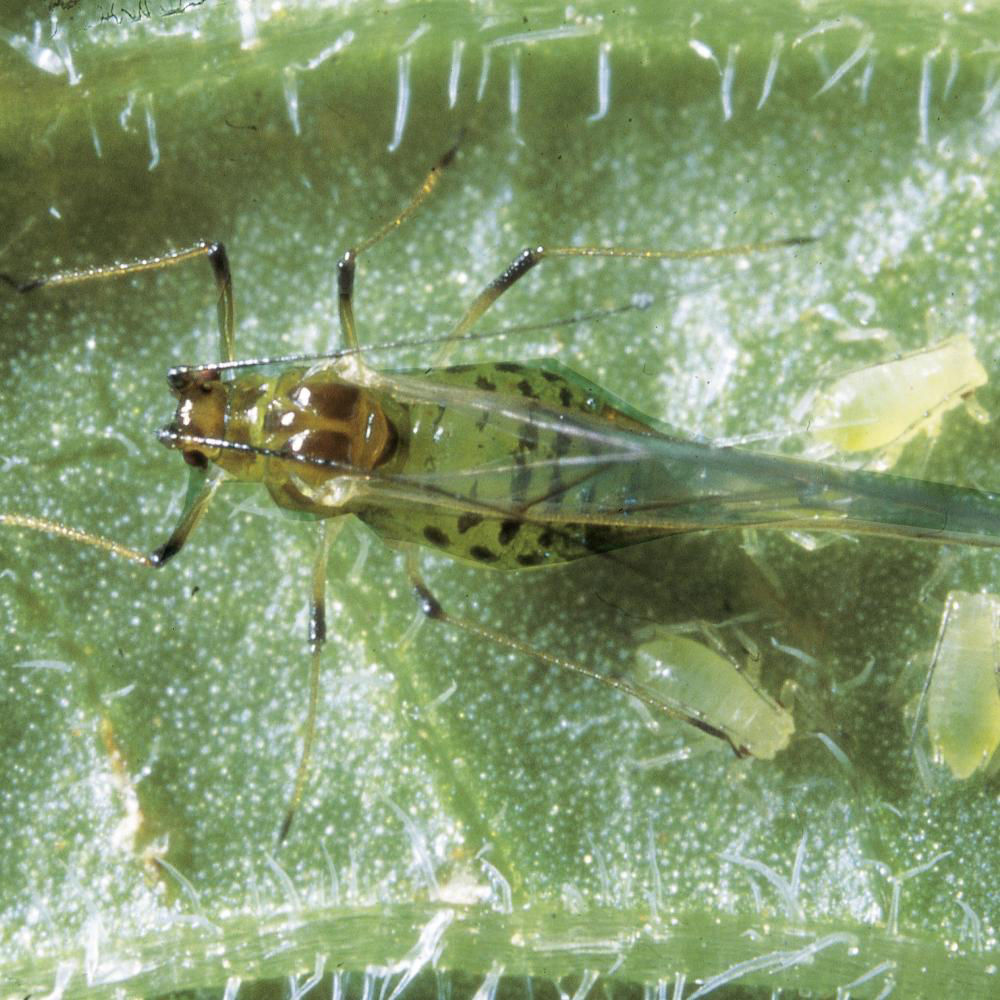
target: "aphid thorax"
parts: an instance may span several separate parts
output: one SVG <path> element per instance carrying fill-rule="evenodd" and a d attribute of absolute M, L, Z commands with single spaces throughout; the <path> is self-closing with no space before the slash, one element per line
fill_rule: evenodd
<path fill-rule="evenodd" d="M 201 469 L 212 462 L 235 480 L 265 483 L 278 506 L 327 517 L 339 513 L 324 489 L 334 478 L 369 473 L 393 457 L 399 440 L 396 424 L 376 389 L 350 381 L 336 364 L 294 366 L 268 372 L 251 370 L 223 379 L 216 368 L 177 368 L 170 373 L 169 384 L 178 401 L 174 419 L 159 435 L 165 446 L 180 450 L 187 462 Z"/>

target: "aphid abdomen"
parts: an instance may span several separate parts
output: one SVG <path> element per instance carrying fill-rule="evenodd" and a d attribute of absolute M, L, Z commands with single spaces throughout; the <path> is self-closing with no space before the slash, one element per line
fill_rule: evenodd
<path fill-rule="evenodd" d="M 526 364 L 504 363 L 465 365 L 419 373 L 420 388 L 408 372 L 393 376 L 393 394 L 404 410 L 398 422 L 399 448 L 381 471 L 415 487 L 406 508 L 374 502 L 353 508 L 355 513 L 384 537 L 430 546 L 455 558 L 494 568 L 511 570 L 546 566 L 644 541 L 664 533 L 658 528 L 635 529 L 623 524 L 617 515 L 630 501 L 635 489 L 626 463 L 614 482 L 604 466 L 596 483 L 592 457 L 601 450 L 603 428 L 657 434 L 655 423 L 561 365 L 545 361 Z M 587 492 L 598 492 L 617 514 L 606 522 L 580 512 Z"/>

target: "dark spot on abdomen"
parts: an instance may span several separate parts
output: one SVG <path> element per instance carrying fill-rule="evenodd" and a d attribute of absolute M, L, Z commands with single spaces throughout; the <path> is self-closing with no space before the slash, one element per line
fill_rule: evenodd
<path fill-rule="evenodd" d="M 457 520 L 458 533 L 463 534 L 475 527 L 482 522 L 483 518 L 481 515 L 473 513 L 462 513 Z"/>
<path fill-rule="evenodd" d="M 503 546 L 508 545 L 517 535 L 521 527 L 521 522 L 517 520 L 506 520 L 501 523 L 498 535 L 498 541 Z"/>
<path fill-rule="evenodd" d="M 436 527 L 432 526 L 426 526 L 423 531 L 424 538 L 431 544 L 440 547 L 447 547 L 449 544 L 448 536 L 442 531 Z"/>
<path fill-rule="evenodd" d="M 487 563 L 494 562 L 499 558 L 497 554 L 484 546 L 476 545 L 470 549 L 470 556 L 477 561 Z"/>

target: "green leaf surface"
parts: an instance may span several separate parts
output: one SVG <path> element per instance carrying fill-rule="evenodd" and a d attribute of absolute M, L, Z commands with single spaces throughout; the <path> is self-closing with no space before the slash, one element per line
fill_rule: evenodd
<path fill-rule="evenodd" d="M 540 993 L 704 995 L 996 995 L 1000 812 L 995 781 L 955 782 L 911 748 L 912 700 L 926 674 L 948 590 L 999 592 L 996 555 L 889 540 L 837 538 L 812 549 L 783 535 L 681 537 L 546 573 L 498 574 L 426 556 L 421 570 L 448 609 L 603 672 L 627 670 L 649 624 L 712 623 L 730 652 L 760 651 L 760 683 L 774 695 L 794 684 L 797 738 L 774 762 L 743 761 L 683 724 L 652 726 L 624 697 L 421 619 L 400 557 L 358 523 L 346 524 L 329 559 L 329 628 L 313 774 L 288 843 L 274 847 L 294 775 L 307 692 L 307 604 L 316 525 L 280 517 L 262 490 L 224 490 L 183 554 L 158 574 L 39 533 L 0 526 L 0 996 L 298 995 L 313 976 L 319 995 Z M 364 345 L 397 344 L 370 357 L 384 367 L 432 365 L 435 349 L 396 343 L 444 335 L 471 299 L 524 245 L 586 243 L 688 248 L 814 234 L 816 244 L 739 259 L 682 263 L 547 261 L 490 310 L 482 330 L 561 319 L 650 297 L 650 308 L 466 345 L 462 360 L 519 360 L 549 353 L 649 414 L 700 435 L 795 453 L 808 442 L 796 403 L 825 377 L 965 332 L 992 377 L 1000 338 L 996 227 L 999 57 L 981 38 L 996 15 L 949 5 L 718 5 L 494 3 L 304 4 L 62 1 L 0 17 L 0 270 L 20 278 L 153 254 L 203 238 L 225 241 L 235 274 L 240 356 L 259 357 L 337 347 L 335 259 L 401 209 L 438 156 L 463 134 L 459 157 L 419 215 L 360 258 L 355 305 Z M 163 378 L 169 365 L 217 359 L 210 268 L 195 262 L 162 273 L 20 294 L 0 286 L 0 510 L 48 517 L 149 551 L 169 533 L 184 494 L 184 464 L 154 439 L 173 411 Z M 959 407 L 903 453 L 897 472 L 984 488 L 1000 488 L 994 424 L 976 424 Z M 993 413 L 1000 403 L 990 384 L 977 397 Z"/>

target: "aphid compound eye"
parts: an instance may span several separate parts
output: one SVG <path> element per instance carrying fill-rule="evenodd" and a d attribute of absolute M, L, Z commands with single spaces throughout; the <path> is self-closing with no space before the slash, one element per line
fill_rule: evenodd
<path fill-rule="evenodd" d="M 191 370 L 187 368 L 173 368 L 168 371 L 167 378 L 167 382 L 169 387 L 174 394 L 179 396 L 185 392 L 191 384 L 192 378 Z"/>
<path fill-rule="evenodd" d="M 207 458 L 202 452 L 195 450 L 183 450 L 182 455 L 185 462 L 195 468 L 200 469 L 206 469 L 209 463 Z"/>
<path fill-rule="evenodd" d="M 189 392 L 195 386 L 205 387 L 220 381 L 219 372 L 213 368 L 201 368 L 186 366 L 179 366 L 169 370 L 167 374 L 168 386 L 175 395 L 181 396 Z"/>

